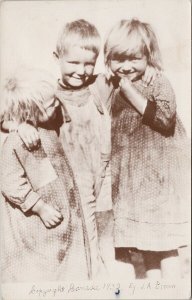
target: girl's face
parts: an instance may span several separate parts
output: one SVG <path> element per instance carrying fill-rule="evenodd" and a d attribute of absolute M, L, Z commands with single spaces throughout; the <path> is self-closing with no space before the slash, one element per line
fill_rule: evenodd
<path fill-rule="evenodd" d="M 96 61 L 96 54 L 92 51 L 85 49 L 83 49 L 77 46 L 72 46 L 68 48 L 66 53 L 61 57 L 59 57 L 60 70 L 61 70 L 63 84 L 70 88 L 79 88 L 85 85 L 90 78 L 93 74 Z"/>
<path fill-rule="evenodd" d="M 52 96 L 48 97 L 43 103 L 43 110 L 41 110 L 41 114 L 39 116 L 39 122 L 45 123 L 46 122 L 52 120 L 56 117 L 56 109 L 59 105 L 59 103 L 58 98 L 57 100 L 53 94 Z"/>
<path fill-rule="evenodd" d="M 118 54 L 114 55 L 114 58 L 110 61 L 109 66 L 113 74 L 119 78 L 126 77 L 128 77 L 129 80 L 134 81 L 138 80 L 145 72 L 147 65 L 147 57 L 139 51 L 138 51 L 133 54 L 128 54 L 130 55 L 124 54 Z"/>

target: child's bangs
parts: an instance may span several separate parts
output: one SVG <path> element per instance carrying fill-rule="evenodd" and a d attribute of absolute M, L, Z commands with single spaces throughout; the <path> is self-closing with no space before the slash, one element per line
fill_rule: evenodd
<path fill-rule="evenodd" d="M 162 69 L 162 64 L 160 52 L 157 39 L 150 25 L 146 23 L 142 23 L 135 19 L 130 20 L 122 20 L 113 28 L 109 34 L 104 47 L 105 61 L 108 65 L 112 59 L 118 59 L 122 61 L 128 57 L 135 56 L 139 54 L 147 56 L 147 61 L 149 65 L 151 65 L 160 70 Z"/>
<path fill-rule="evenodd" d="M 75 46 L 94 52 L 97 56 L 99 54 L 101 43 L 100 37 L 94 36 L 87 36 L 83 37 L 78 35 L 79 34 L 74 33 L 67 36 L 63 42 L 63 45 L 60 46 L 62 55 L 63 54 L 66 53 L 69 48 Z"/>
<path fill-rule="evenodd" d="M 114 48 L 113 46 L 112 55 L 112 59 L 117 59 L 121 57 L 135 56 L 136 54 L 140 54 L 144 55 L 145 53 L 145 44 L 143 40 L 139 34 L 138 34 L 132 33 L 134 34 L 129 34 L 126 36 L 121 40 L 119 42 Z"/>

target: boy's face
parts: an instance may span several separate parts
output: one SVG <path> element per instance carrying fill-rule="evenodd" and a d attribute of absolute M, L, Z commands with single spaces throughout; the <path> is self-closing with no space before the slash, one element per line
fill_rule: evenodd
<path fill-rule="evenodd" d="M 113 59 L 112 59 L 110 63 L 110 67 L 114 75 L 119 77 L 120 78 L 124 77 L 128 77 L 129 80 L 134 81 L 138 80 L 145 72 L 147 65 L 147 59 L 145 55 L 144 55 L 139 51 L 133 54 L 127 55 L 119 55 Z"/>
<path fill-rule="evenodd" d="M 61 57 L 59 57 L 59 61 L 62 78 L 63 83 L 70 88 L 79 88 L 85 85 L 90 78 L 93 74 L 96 61 L 97 57 L 95 53 L 91 50 L 83 49 L 77 46 L 72 46 L 68 48 L 66 53 Z"/>

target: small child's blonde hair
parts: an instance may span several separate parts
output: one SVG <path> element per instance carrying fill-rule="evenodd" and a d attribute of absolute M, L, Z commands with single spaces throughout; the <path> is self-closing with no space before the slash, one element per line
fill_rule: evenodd
<path fill-rule="evenodd" d="M 49 97 L 54 96 L 55 90 L 54 80 L 50 74 L 43 70 L 35 69 L 30 69 L 22 67 L 18 69 L 12 74 L 6 77 L 2 84 L 1 107 L 1 120 L 6 121 L 15 121 L 19 123 L 30 121 L 36 126 L 38 122 L 38 115 L 44 112 L 43 103 Z"/>
<path fill-rule="evenodd" d="M 105 63 L 109 66 L 110 61 L 115 58 L 123 54 L 128 55 L 134 55 L 137 51 L 141 51 L 147 58 L 148 64 L 158 69 L 158 70 L 162 70 L 162 64 L 160 51 L 157 39 L 155 34 L 152 28 L 148 23 L 144 23 L 136 19 L 129 20 L 122 20 L 115 25 L 112 29 L 109 34 L 106 40 L 104 47 Z"/>
<path fill-rule="evenodd" d="M 59 36 L 56 47 L 56 53 L 58 57 L 62 57 L 67 51 L 70 46 L 77 46 L 83 49 L 89 50 L 93 52 L 98 56 L 100 49 L 101 39 L 99 34 L 95 26 L 92 24 L 88 22 L 83 19 L 80 19 L 75 21 L 71 22 L 65 24 L 60 33 Z"/>

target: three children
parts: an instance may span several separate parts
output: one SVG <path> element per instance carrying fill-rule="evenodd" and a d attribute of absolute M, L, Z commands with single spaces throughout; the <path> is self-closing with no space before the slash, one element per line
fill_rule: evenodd
<path fill-rule="evenodd" d="M 94 76 L 94 68 L 100 48 L 100 37 L 95 26 L 84 20 L 78 20 L 64 25 L 59 37 L 54 55 L 58 61 L 61 74 L 56 93 L 57 115 L 54 121 L 42 120 L 40 125 L 46 128 L 53 126 L 58 133 L 60 142 L 62 144 L 68 165 L 74 177 L 73 185 L 78 186 L 82 206 L 81 215 L 87 234 L 88 253 L 86 257 L 90 257 L 89 269 L 91 278 L 98 278 L 105 270 L 99 248 L 95 214 L 96 206 L 101 189 L 105 186 L 103 180 L 110 180 L 110 176 L 106 176 L 109 166 L 110 154 L 112 162 L 112 178 L 113 186 L 112 193 L 115 224 L 114 234 L 116 259 L 131 264 L 130 251 L 137 249 L 143 253 L 149 276 L 157 261 L 162 264 L 164 272 L 168 274 L 170 269 L 170 257 L 174 267 L 178 263 L 177 248 L 185 244 L 183 232 L 186 220 L 184 213 L 179 217 L 182 208 L 183 190 L 178 184 L 178 175 L 183 173 L 187 164 L 187 145 L 185 133 L 181 123 L 176 115 L 176 105 L 173 91 L 168 81 L 164 76 L 156 77 L 153 85 L 144 86 L 142 79 L 146 78 L 150 82 L 156 69 L 161 70 L 161 63 L 159 50 L 156 38 L 151 27 L 136 20 L 125 20 L 118 23 L 112 30 L 105 44 L 105 58 L 106 64 L 113 77 L 107 78 L 103 75 Z M 18 131 L 22 139 L 36 145 L 39 133 L 39 128 L 35 129 L 36 119 L 25 118 L 17 122 L 13 113 L 7 121 L 12 121 L 11 126 L 14 130 L 13 121 L 19 123 Z M 49 222 L 49 226 L 57 225 L 65 216 L 56 210 L 56 214 Z M 102 200 L 110 210 L 110 188 L 106 193 L 107 197 Z M 111 128 L 109 112 L 112 112 L 112 130 Z M 146 232 L 150 239 L 144 239 Z M 8 191 L 6 197 L 11 198 Z M 6 127 L 6 118 L 3 125 Z M 67 178 L 65 182 L 68 188 Z"/>

